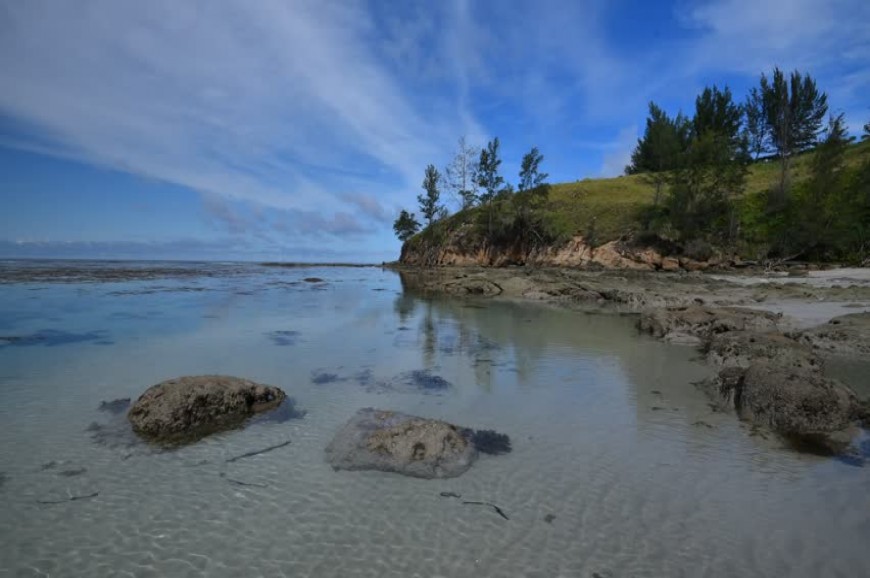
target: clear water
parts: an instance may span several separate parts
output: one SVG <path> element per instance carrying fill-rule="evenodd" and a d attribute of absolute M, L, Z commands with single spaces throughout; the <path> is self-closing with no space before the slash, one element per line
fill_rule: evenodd
<path fill-rule="evenodd" d="M 372 268 L 273 269 L 250 265 L 172 265 L 133 281 L 107 271 L 132 264 L 101 264 L 101 270 L 36 276 L 21 263 L 3 263 L 0 272 L 0 338 L 0 361 L 0 576 L 623 576 L 870 576 L 870 468 L 791 452 L 776 440 L 754 436 L 732 416 L 714 413 L 691 383 L 707 374 L 692 351 L 636 335 L 631 318 L 577 313 L 549 307 L 490 301 L 426 300 L 404 293 L 396 273 Z M 138 395 L 151 384 L 177 375 L 223 372 L 281 386 L 309 413 L 302 419 L 260 422 L 172 452 L 156 452 L 132 441 L 121 417 L 97 410 L 101 401 Z M 460 478 L 429 481 L 376 472 L 333 472 L 322 453 L 334 433 L 357 409 L 369 406 L 440 418 L 465 426 L 498 430 L 512 436 L 512 454 L 484 457 Z M 450 382 L 448 389 L 420 389 L 404 377 L 422 368 Z M 490 509 L 439 496 L 442 491 L 496 504 L 510 517 L 507 521 Z M 290 440 L 290 446 L 227 464 L 228 457 Z M 38 503 L 95 493 L 96 497 L 54 504 Z M 102 424 L 107 435 L 95 439 L 88 425 Z M 303 282 L 314 275 L 326 283 Z"/>

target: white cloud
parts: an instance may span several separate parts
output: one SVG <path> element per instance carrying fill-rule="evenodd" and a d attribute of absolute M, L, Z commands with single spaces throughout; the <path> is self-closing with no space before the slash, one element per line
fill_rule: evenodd
<path fill-rule="evenodd" d="M 697 28 L 703 33 L 693 50 L 694 58 L 691 62 L 698 68 L 726 69 L 756 75 L 777 65 L 783 68 L 824 68 L 835 64 L 839 67 L 851 60 L 861 62 L 865 67 L 870 46 L 870 4 L 857 0 L 712 0 L 698 3 L 689 8 L 684 17 L 685 25 Z"/>
<path fill-rule="evenodd" d="M 0 20 L 0 112 L 37 130 L 4 139 L 3 144 L 72 158 L 186 186 L 212 196 L 286 209 L 337 213 L 346 208 L 341 191 L 355 190 L 384 197 L 417 180 L 421 165 L 451 143 L 467 122 L 465 113 L 429 119 L 420 109 L 422 102 L 406 90 L 372 51 L 377 30 L 360 2 L 328 3 L 304 0 L 281 2 L 276 0 L 204 2 L 93 0 L 73 3 L 33 0 L 5 4 Z"/>

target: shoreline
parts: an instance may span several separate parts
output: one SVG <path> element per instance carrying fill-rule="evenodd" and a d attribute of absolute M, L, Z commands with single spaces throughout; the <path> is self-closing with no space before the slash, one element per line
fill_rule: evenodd
<path fill-rule="evenodd" d="M 832 269 L 797 276 L 771 275 L 756 271 L 742 271 L 736 274 L 717 273 L 512 267 L 507 268 L 462 266 L 426 268 L 400 265 L 392 268 L 399 274 L 404 289 L 427 296 L 474 297 L 545 303 L 580 311 L 637 315 L 637 330 L 668 342 L 695 347 L 718 373 L 716 377 L 698 385 L 720 410 L 732 411 L 742 419 L 772 431 L 810 452 L 841 454 L 867 451 L 853 444 L 870 425 L 870 383 L 843 383 L 825 373 L 826 361 L 835 360 L 870 365 L 870 269 Z"/>

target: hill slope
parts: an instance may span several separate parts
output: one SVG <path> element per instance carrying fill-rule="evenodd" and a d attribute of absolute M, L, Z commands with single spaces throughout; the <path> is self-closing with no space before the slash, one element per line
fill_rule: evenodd
<path fill-rule="evenodd" d="M 554 254 L 574 243 L 573 251 L 579 250 L 577 244 L 592 236 L 596 247 L 634 236 L 641 231 L 639 216 L 643 210 L 653 204 L 655 190 L 644 174 L 601 179 L 589 179 L 552 185 L 547 200 L 534 210 L 546 227 L 546 239 L 532 248 L 517 246 L 509 242 L 491 243 L 482 234 L 484 217 L 480 208 L 462 211 L 436 223 L 407 241 L 403 247 L 400 262 L 411 265 L 463 264 L 494 265 L 533 263 L 544 265 L 565 263 L 551 262 Z M 737 201 L 738 210 L 749 224 L 759 217 L 752 212 L 763 206 L 762 198 L 779 180 L 779 165 L 776 160 L 754 162 L 749 168 L 745 191 Z M 791 183 L 798 184 L 807 178 L 813 153 L 806 153 L 792 159 Z M 870 150 L 870 141 L 849 146 L 846 157 L 846 166 L 857 166 Z"/>

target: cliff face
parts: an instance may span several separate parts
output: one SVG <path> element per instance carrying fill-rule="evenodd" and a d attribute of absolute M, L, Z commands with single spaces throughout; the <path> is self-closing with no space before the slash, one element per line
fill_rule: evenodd
<path fill-rule="evenodd" d="M 460 232 L 452 232 L 447 239 L 439 243 L 428 242 L 424 239 L 415 239 L 404 244 L 401 253 L 400 264 L 412 266 L 494 266 L 526 265 L 541 267 L 577 267 L 596 266 L 608 269 L 622 269 L 647 271 L 658 270 L 702 270 L 719 263 L 713 261 L 698 261 L 683 257 L 664 256 L 653 248 L 637 248 L 623 241 L 612 241 L 596 247 L 590 246 L 582 236 L 576 236 L 562 245 L 527 248 L 519 246 L 493 246 L 486 243 L 469 243 Z"/>

